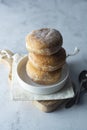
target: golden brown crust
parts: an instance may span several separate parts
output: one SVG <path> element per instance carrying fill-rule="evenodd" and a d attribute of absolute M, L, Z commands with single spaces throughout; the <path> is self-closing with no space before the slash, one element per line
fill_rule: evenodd
<path fill-rule="evenodd" d="M 29 60 L 26 65 L 26 71 L 29 77 L 35 82 L 41 84 L 46 84 L 44 85 L 51 84 L 58 82 L 61 76 L 61 71 L 62 69 L 57 70 L 52 72 L 49 72 L 41 71 L 35 68 L 30 62 Z"/>
<path fill-rule="evenodd" d="M 66 53 L 63 47 L 62 49 L 61 47 L 60 51 L 59 51 L 56 53 L 50 56 L 46 56 L 33 53 L 29 53 L 29 55 L 28 55 L 30 63 L 32 63 L 34 67 L 38 69 L 38 70 L 47 71 L 53 71 L 59 69 L 64 65 L 66 58 Z"/>
<path fill-rule="evenodd" d="M 43 28 L 43 29 L 36 30 L 31 32 L 31 33 L 27 35 L 26 40 L 26 48 L 31 52 L 32 52 L 43 55 L 51 55 L 59 51 L 60 47 L 62 46 L 63 40 L 62 36 L 59 31 L 58 31 L 54 29 L 47 28 Z"/>

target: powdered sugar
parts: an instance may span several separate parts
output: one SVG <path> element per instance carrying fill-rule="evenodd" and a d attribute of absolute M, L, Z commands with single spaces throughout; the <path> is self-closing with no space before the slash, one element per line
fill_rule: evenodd
<path fill-rule="evenodd" d="M 42 41 L 42 43 L 45 42 L 46 44 L 50 44 L 51 42 L 55 40 L 56 42 L 56 40 L 59 41 L 62 36 L 61 36 L 60 32 L 54 29 L 48 28 L 43 28 L 43 29 L 32 31 L 32 33 L 31 34 L 35 37 Z"/>

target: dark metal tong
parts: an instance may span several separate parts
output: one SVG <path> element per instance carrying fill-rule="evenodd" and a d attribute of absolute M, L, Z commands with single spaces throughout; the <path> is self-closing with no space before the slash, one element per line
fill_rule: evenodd
<path fill-rule="evenodd" d="M 65 108 L 69 108 L 73 106 L 74 104 L 78 104 L 80 101 L 80 99 L 82 96 L 83 95 L 87 92 L 87 70 L 83 70 L 79 75 L 78 79 L 80 84 L 79 88 L 77 92 L 75 90 L 75 85 L 74 88 L 75 96 L 71 99 L 69 99 L 65 106 Z"/>

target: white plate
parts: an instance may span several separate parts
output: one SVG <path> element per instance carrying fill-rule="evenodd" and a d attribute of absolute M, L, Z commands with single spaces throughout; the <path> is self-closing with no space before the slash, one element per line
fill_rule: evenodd
<path fill-rule="evenodd" d="M 41 85 L 34 82 L 29 78 L 26 72 L 26 65 L 28 58 L 26 55 L 25 57 L 24 57 L 18 62 L 17 69 L 17 77 L 18 81 L 21 86 L 22 87 L 28 91 L 33 92 L 31 93 L 42 94 L 50 94 L 55 92 L 61 89 L 64 85 L 65 84 L 67 79 L 69 75 L 69 72 L 67 64 L 66 64 L 63 66 L 61 79 L 56 83 L 52 85 Z"/>

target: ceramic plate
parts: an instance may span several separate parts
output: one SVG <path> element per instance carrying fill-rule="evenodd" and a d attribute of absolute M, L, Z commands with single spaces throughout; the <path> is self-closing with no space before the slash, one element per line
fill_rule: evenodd
<path fill-rule="evenodd" d="M 64 84 L 65 84 L 67 79 L 69 75 L 69 72 L 67 64 L 64 65 L 62 71 L 62 75 L 59 81 L 52 85 L 41 85 L 34 82 L 29 78 L 26 72 L 26 65 L 28 58 L 26 55 L 25 57 L 21 58 L 22 59 L 18 62 L 17 69 L 17 78 L 20 85 L 22 87 L 28 91 L 33 92 L 31 93 L 42 94 L 50 94 L 60 90 L 63 86 L 64 88 Z"/>

